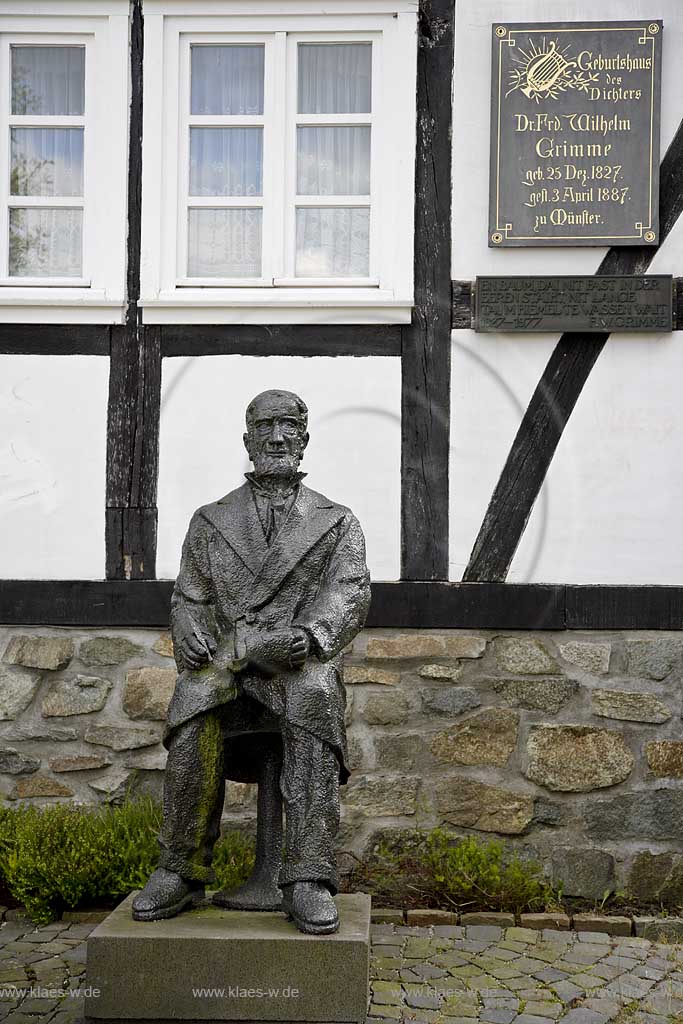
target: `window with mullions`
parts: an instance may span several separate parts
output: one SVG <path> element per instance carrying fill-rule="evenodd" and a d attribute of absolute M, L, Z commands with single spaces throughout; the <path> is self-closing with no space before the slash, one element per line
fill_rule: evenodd
<path fill-rule="evenodd" d="M 32 0 L 15 0 L 0 11 L 0 323 L 121 324 L 125 309 L 128 167 L 129 72 L 129 0 L 98 0 L 98 4 L 83 4 L 81 0 L 66 0 L 36 7 Z"/>
<path fill-rule="evenodd" d="M 378 284 L 371 279 L 372 135 L 372 41 L 304 42 L 284 37 L 252 42 L 189 43 L 187 121 L 185 127 L 187 162 L 180 179 L 186 187 L 182 200 L 179 258 L 181 283 L 295 284 L 320 282 Z M 282 97 L 286 97 L 285 132 L 282 123 Z"/>
<path fill-rule="evenodd" d="M 417 0 L 394 0 L 389 13 L 385 0 L 364 0 L 362 11 L 339 4 L 328 14 L 307 0 L 292 0 L 285 5 L 255 5 L 253 11 L 206 8 L 190 0 L 180 9 L 169 0 L 145 0 L 145 29 L 141 289 L 140 303 L 145 323 L 409 323 L 413 293 L 413 243 L 417 30 Z"/>
<path fill-rule="evenodd" d="M 30 45 L 9 43 L 10 84 L 8 100 L 9 132 L 9 160 L 5 173 L 9 175 L 8 206 L 6 216 L 6 276 L 21 283 L 80 279 L 83 274 L 84 145 L 85 121 L 85 45 Z"/>

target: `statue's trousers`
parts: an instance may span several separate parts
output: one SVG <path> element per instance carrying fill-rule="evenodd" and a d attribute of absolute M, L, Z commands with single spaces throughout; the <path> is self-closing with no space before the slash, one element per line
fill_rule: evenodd
<path fill-rule="evenodd" d="M 168 741 L 169 751 L 165 775 L 159 866 L 176 872 L 186 879 L 207 882 L 215 880 L 211 866 L 213 847 L 219 835 L 225 788 L 224 770 L 233 738 L 226 734 L 225 719 L 226 713 L 224 705 L 196 715 L 176 728 Z M 301 881 L 318 881 L 327 885 L 333 894 L 337 892 L 338 884 L 334 843 L 339 824 L 339 763 L 330 745 L 300 726 L 281 718 L 282 766 L 280 781 L 285 813 L 285 843 L 279 885 Z"/>

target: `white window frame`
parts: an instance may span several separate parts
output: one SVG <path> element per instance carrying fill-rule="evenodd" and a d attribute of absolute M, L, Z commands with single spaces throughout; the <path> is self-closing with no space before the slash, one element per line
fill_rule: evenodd
<path fill-rule="evenodd" d="M 409 323 L 413 298 L 413 237 L 417 28 L 417 0 L 333 0 L 322 9 L 314 0 L 294 0 L 286 5 L 267 0 L 145 0 L 145 28 L 141 291 L 140 303 L 146 323 Z M 186 278 L 189 121 L 189 73 L 189 46 L 233 41 L 266 45 L 264 96 L 264 155 L 263 196 L 253 205 L 263 204 L 262 276 L 258 279 L 223 280 Z M 296 123 L 371 124 L 371 199 L 335 196 L 296 197 Z M 301 115 L 296 112 L 296 48 L 299 42 L 342 42 L 365 41 L 373 43 L 371 114 Z M 354 279 L 301 279 L 294 276 L 295 210 L 295 206 L 371 206 L 369 277 Z M 249 205 L 241 200 L 207 199 L 196 206 Z M 205 123 L 219 123 L 220 118 L 207 117 Z M 249 116 L 249 124 L 259 124 L 260 118 Z"/>
<path fill-rule="evenodd" d="M 123 0 L 103 0 L 95 15 L 83 14 L 84 4 L 76 2 L 14 0 L 0 3 L 0 322 L 31 323 L 123 323 L 125 304 L 129 74 L 129 4 Z M 10 127 L 42 125 L 53 127 L 84 126 L 84 190 L 82 198 L 18 197 L 9 196 L 10 150 Z M 76 45 L 85 47 L 85 107 L 83 116 L 20 116 L 11 114 L 10 46 L 15 45 L 60 46 Z M 9 277 L 9 207 L 39 207 L 83 208 L 82 274 L 81 278 Z"/>

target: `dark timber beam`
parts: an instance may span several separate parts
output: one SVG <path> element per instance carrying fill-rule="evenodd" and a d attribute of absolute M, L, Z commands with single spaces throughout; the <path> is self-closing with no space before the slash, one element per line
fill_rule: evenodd
<path fill-rule="evenodd" d="M 390 325 L 165 325 L 161 327 L 161 357 L 188 356 L 205 356 L 231 354 L 258 356 L 284 355 L 293 356 L 401 356 L 401 327 Z"/>
<path fill-rule="evenodd" d="M 683 587 L 651 586 L 589 586 L 391 582 L 379 582 L 372 585 L 372 604 L 367 624 L 369 628 L 436 629 L 457 628 L 503 630 L 593 630 L 638 629 L 680 630 L 683 626 Z M 168 628 L 172 581 L 132 580 L 76 581 L 0 580 L 0 622 L 7 626 L 51 625 L 55 626 Z"/>
<path fill-rule="evenodd" d="M 105 325 L 23 324 L 0 324 L 0 354 L 59 355 L 87 355 L 110 356 L 110 327 Z"/>
<path fill-rule="evenodd" d="M 448 470 L 450 423 L 451 237 L 451 138 L 452 108 L 451 93 L 454 53 L 454 0 L 420 0 L 418 28 L 417 92 L 416 191 L 415 197 L 414 286 L 415 302 L 411 326 L 403 328 L 402 363 L 401 550 L 401 578 L 408 580 L 446 580 L 448 576 Z"/>
<path fill-rule="evenodd" d="M 154 579 L 156 562 L 158 445 L 161 377 L 160 328 L 142 326 L 139 314 L 141 215 L 143 19 L 140 0 L 133 1 L 131 31 L 131 92 L 129 146 L 127 277 L 127 310 L 125 326 L 112 328 L 107 435 L 106 498 L 106 576 L 113 580 Z"/>
<path fill-rule="evenodd" d="M 565 427 L 594 365 L 610 334 L 564 333 L 552 354 L 527 408 L 487 510 L 463 578 L 463 582 L 504 581 Z M 683 123 L 682 121 L 660 167 L 660 247 L 672 229 L 683 209 Z M 611 247 L 596 272 L 600 275 L 629 275 L 645 273 L 659 247 Z"/>

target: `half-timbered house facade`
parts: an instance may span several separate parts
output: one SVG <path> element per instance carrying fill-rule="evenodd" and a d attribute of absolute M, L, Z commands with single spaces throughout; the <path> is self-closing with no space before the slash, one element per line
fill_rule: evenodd
<path fill-rule="evenodd" d="M 447 826 L 504 836 L 539 855 L 567 893 L 602 896 L 607 887 L 637 887 L 642 859 L 656 852 L 674 858 L 682 837 L 683 349 L 676 333 L 479 333 L 473 329 L 476 278 L 487 275 L 674 275 L 674 329 L 683 253 L 683 113 L 678 52 L 683 44 L 683 10 L 677 0 L 13 0 L 0 3 L 0 745 L 42 762 L 25 772 L 3 771 L 0 748 L 0 793 L 5 799 L 119 799 L 126 788 L 159 790 L 163 754 L 158 730 L 175 678 L 166 631 L 170 596 L 189 515 L 238 484 L 248 465 L 241 441 L 245 404 L 259 391 L 276 386 L 296 391 L 308 402 L 311 436 L 304 467 L 313 486 L 354 508 L 366 533 L 373 599 L 367 630 L 347 656 L 352 778 L 347 790 L 345 844 L 358 852 L 383 828 Z M 491 35 L 498 22 L 662 22 L 660 231 L 657 245 L 496 248 L 489 243 Z M 225 806 L 230 821 L 253 819 L 253 793 L 233 786 Z M 596 894 L 571 875 L 577 856 L 596 865 Z"/>

